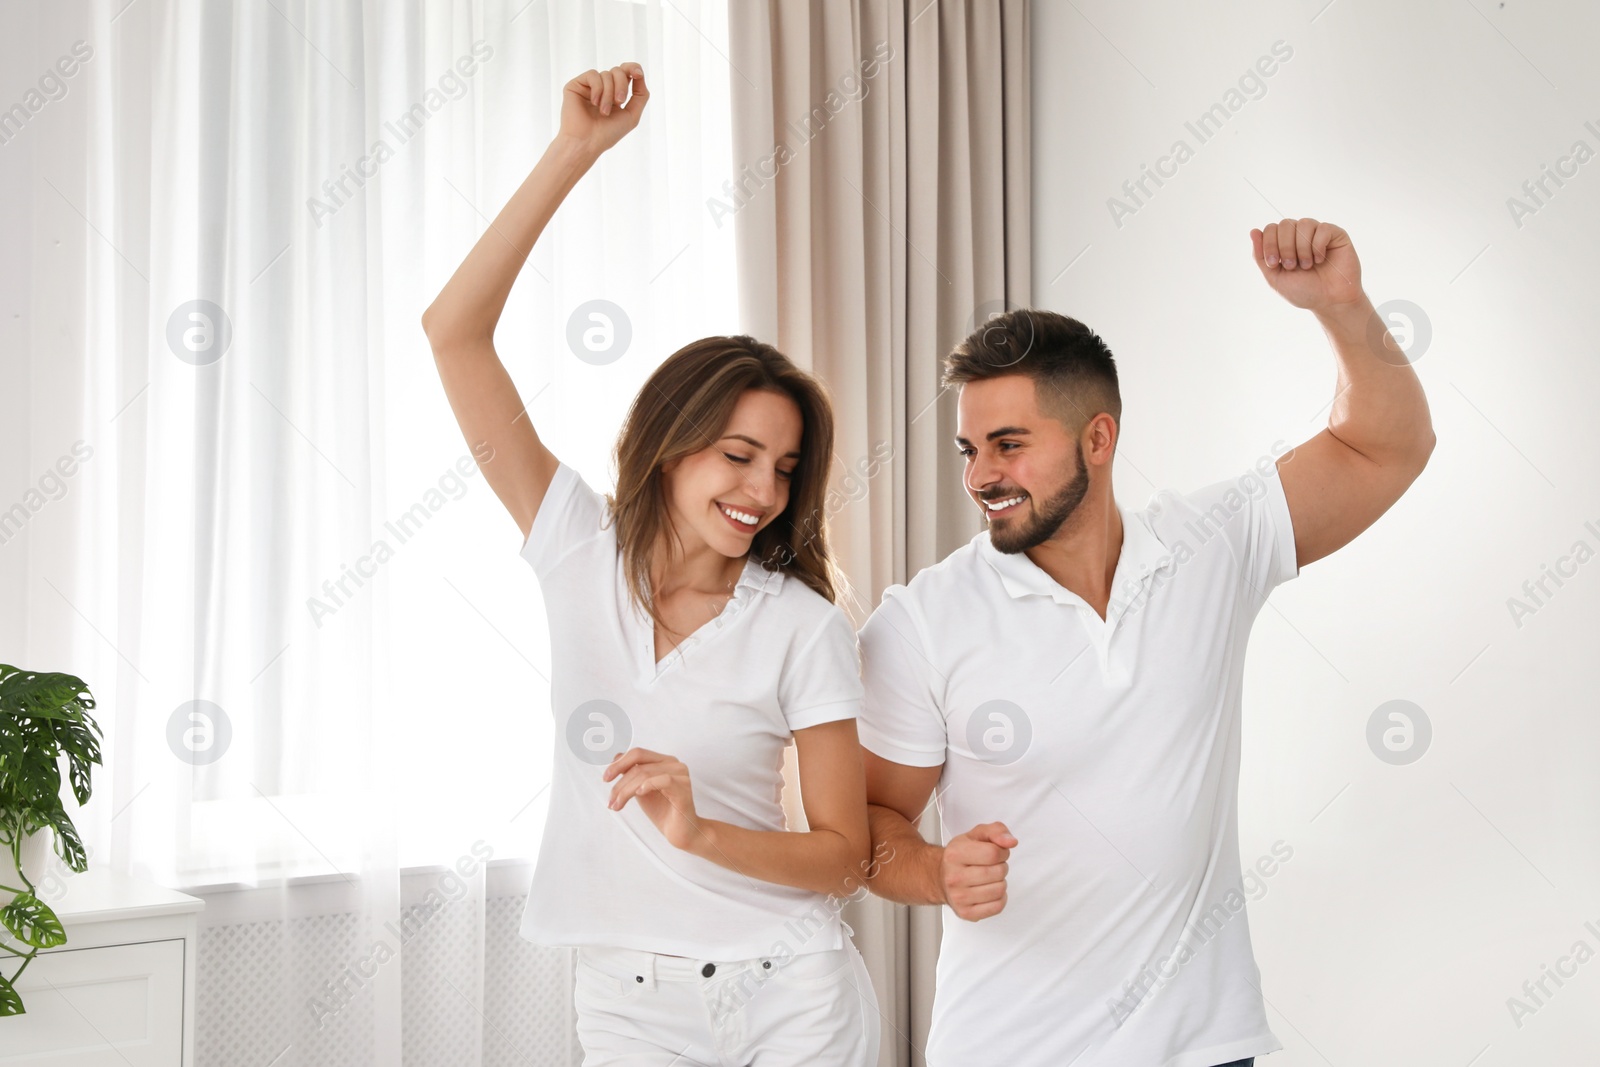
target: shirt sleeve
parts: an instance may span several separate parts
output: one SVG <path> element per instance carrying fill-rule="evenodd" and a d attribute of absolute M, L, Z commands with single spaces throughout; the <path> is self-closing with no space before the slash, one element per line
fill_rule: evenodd
<path fill-rule="evenodd" d="M 855 632 L 844 612 L 830 603 L 826 616 L 797 654 L 787 663 L 779 681 L 778 700 L 790 732 L 827 722 L 857 717 L 861 704 L 860 666 Z"/>
<path fill-rule="evenodd" d="M 926 767 L 943 765 L 946 757 L 947 731 L 921 632 L 907 607 L 891 588 L 862 629 L 860 637 L 864 694 L 863 708 L 857 724 L 862 746 L 880 757 L 904 765 Z"/>
<path fill-rule="evenodd" d="M 606 508 L 604 497 L 585 482 L 573 467 L 560 463 L 536 514 L 520 553 L 541 579 L 545 578 L 572 550 L 599 535 Z"/>
<path fill-rule="evenodd" d="M 1219 532 L 1239 565 L 1242 593 L 1259 607 L 1274 587 L 1299 575 L 1292 521 L 1276 464 L 1263 461 L 1235 478 L 1210 485 L 1185 497 L 1198 515 L 1193 521 L 1207 537 Z"/>

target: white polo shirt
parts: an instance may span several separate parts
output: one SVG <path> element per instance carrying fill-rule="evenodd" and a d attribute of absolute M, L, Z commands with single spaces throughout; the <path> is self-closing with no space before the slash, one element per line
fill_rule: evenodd
<path fill-rule="evenodd" d="M 857 726 L 864 747 L 893 762 L 943 768 L 936 795 L 944 842 L 982 822 L 1003 821 L 1019 841 L 1009 857 L 1007 905 L 1001 913 L 973 924 L 946 907 L 927 1060 L 932 1067 L 1002 1064 L 1018 1067 L 1211 1067 L 1283 1048 L 1267 1024 L 1245 915 L 1236 821 L 1242 669 L 1249 628 L 1271 588 L 1297 574 L 1293 530 L 1275 466 L 1266 461 L 1242 477 L 1189 494 L 1157 492 L 1143 512 L 1120 511 L 1125 532 L 1106 620 L 1025 557 L 997 552 L 986 531 L 905 585 L 891 587 L 860 634 L 866 698 Z"/>
<path fill-rule="evenodd" d="M 725 608 L 656 664 L 652 620 L 631 600 L 604 497 L 561 463 L 520 552 L 538 576 L 550 621 L 554 765 L 548 814 L 520 934 L 540 944 L 607 945 L 713 960 L 820 951 L 844 945 L 839 915 L 825 894 L 755 879 L 672 846 L 634 800 L 617 812 L 606 806 L 612 786 L 601 774 L 616 753 L 638 745 L 682 760 L 689 769 L 697 814 L 756 830 L 784 831 L 781 764 L 792 731 L 858 714 L 861 692 L 855 631 L 842 611 L 803 583 L 749 560 Z"/>

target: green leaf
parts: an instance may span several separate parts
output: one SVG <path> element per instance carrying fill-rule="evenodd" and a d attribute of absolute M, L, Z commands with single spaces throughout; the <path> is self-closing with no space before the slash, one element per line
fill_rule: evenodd
<path fill-rule="evenodd" d="M 0 909 L 0 924 L 25 943 L 38 948 L 52 948 L 66 943 L 65 930 L 51 908 L 31 893 L 22 893 Z"/>
<path fill-rule="evenodd" d="M 21 765 L 17 779 L 19 790 L 25 798 L 33 798 L 33 803 L 44 803 L 46 797 L 55 797 L 59 794 L 61 785 L 60 772 L 52 745 L 29 753 L 26 762 Z"/>
<path fill-rule="evenodd" d="M 63 811 L 50 821 L 51 828 L 55 831 L 55 852 L 74 872 L 83 873 L 87 867 L 87 856 L 79 834 L 70 818 Z"/>
<path fill-rule="evenodd" d="M 92 733 L 73 724 L 56 724 L 55 738 L 69 759 L 69 769 L 73 792 L 80 806 L 88 801 L 91 792 L 90 773 L 91 764 L 101 764 L 101 753 L 98 741 Z"/>
<path fill-rule="evenodd" d="M 86 803 L 90 799 L 92 788 L 89 768 L 74 757 L 70 762 L 70 774 L 72 789 L 75 798 L 80 806 Z"/>
<path fill-rule="evenodd" d="M 0 974 L 0 1017 L 24 1014 L 25 1010 L 21 998 L 8 979 Z"/>
<path fill-rule="evenodd" d="M 96 705 L 85 683 L 74 675 L 55 672 L 42 673 L 23 671 L 13 666 L 0 664 L 0 710 L 16 715 L 49 719 L 75 718 Z"/>

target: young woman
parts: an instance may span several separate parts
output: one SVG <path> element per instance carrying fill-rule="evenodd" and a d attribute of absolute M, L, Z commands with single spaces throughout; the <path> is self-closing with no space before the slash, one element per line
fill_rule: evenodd
<path fill-rule="evenodd" d="M 578 946 L 575 1003 L 586 1066 L 618 1063 L 869 1066 L 877 1063 L 879 1015 L 865 966 L 838 915 L 840 900 L 865 884 L 870 843 L 855 719 L 861 694 L 853 628 L 834 602 L 837 578 L 821 521 L 834 429 L 823 387 L 771 347 L 744 336 L 702 338 L 668 357 L 636 396 L 615 446 L 617 491 L 602 497 L 542 444 L 492 343 L 495 327 L 525 257 L 563 199 L 600 155 L 636 126 L 649 97 L 640 66 L 631 64 L 575 77 L 564 89 L 558 136 L 422 318 L 449 401 L 490 485 L 524 533 L 523 555 L 538 575 L 550 618 L 556 746 L 549 814 L 521 932 L 537 943 Z M 807 832 L 787 831 L 780 802 L 782 752 L 791 739 L 796 746 Z"/>

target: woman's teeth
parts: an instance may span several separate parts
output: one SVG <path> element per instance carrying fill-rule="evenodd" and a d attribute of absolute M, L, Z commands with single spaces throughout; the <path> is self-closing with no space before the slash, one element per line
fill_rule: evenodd
<path fill-rule="evenodd" d="M 755 526 L 759 521 L 758 517 L 729 507 L 725 505 L 720 505 L 723 512 L 736 521 L 749 526 Z"/>
<path fill-rule="evenodd" d="M 991 513 L 1005 510 L 1021 502 L 1026 497 L 1022 496 L 1017 496 L 997 501 L 986 501 L 985 505 Z"/>

